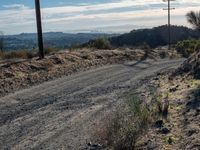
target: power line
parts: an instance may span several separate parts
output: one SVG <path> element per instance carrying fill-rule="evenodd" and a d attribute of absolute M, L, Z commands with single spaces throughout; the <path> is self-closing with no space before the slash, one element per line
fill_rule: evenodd
<path fill-rule="evenodd" d="M 39 52 L 39 56 L 40 58 L 44 58 L 44 52 L 43 41 L 42 26 L 41 16 L 40 5 L 40 0 L 35 0 L 36 17 L 37 25 L 38 42 Z"/>
<path fill-rule="evenodd" d="M 171 47 L 171 10 L 174 10 L 176 8 L 171 8 L 171 1 L 176 1 L 174 0 L 163 0 L 164 2 L 168 2 L 168 8 L 164 8 L 163 10 L 168 10 L 168 48 L 170 51 Z"/>

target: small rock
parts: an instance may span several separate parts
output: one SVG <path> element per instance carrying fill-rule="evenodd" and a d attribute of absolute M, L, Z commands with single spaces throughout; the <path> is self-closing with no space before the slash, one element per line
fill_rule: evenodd
<path fill-rule="evenodd" d="M 160 78 L 156 77 L 152 80 L 158 81 L 159 79 Z"/>
<path fill-rule="evenodd" d="M 177 91 L 177 88 L 175 87 L 173 88 L 172 88 L 168 91 L 173 92 Z"/>
<path fill-rule="evenodd" d="M 182 105 L 183 103 L 183 101 L 179 99 L 175 101 L 178 106 Z"/>
<path fill-rule="evenodd" d="M 147 150 L 152 150 L 156 148 L 156 145 L 154 141 L 150 140 L 148 140 L 147 144 L 146 142 L 147 148 Z"/>
<path fill-rule="evenodd" d="M 198 108 L 197 110 L 196 108 L 196 112 L 195 116 L 196 116 L 200 115 L 200 108 Z"/>
<path fill-rule="evenodd" d="M 141 93 L 142 98 L 143 97 L 146 97 L 146 94 L 145 93 Z"/>
<path fill-rule="evenodd" d="M 171 133 L 169 132 L 171 131 L 167 128 L 162 128 L 160 132 L 160 133 L 165 134 Z"/>
<path fill-rule="evenodd" d="M 158 76 L 163 75 L 161 73 L 157 73 Z"/>
<path fill-rule="evenodd" d="M 104 147 L 100 144 L 94 144 L 91 142 L 90 142 L 87 144 L 88 148 L 86 149 L 91 150 L 102 150 L 103 148 Z"/>
<path fill-rule="evenodd" d="M 155 127 L 158 128 L 162 128 L 164 123 L 163 120 L 159 120 L 155 122 Z"/>
<path fill-rule="evenodd" d="M 15 76 L 12 72 L 6 71 L 8 72 L 5 72 L 4 76 L 7 78 L 11 78 Z"/>
<path fill-rule="evenodd" d="M 188 130 L 187 135 L 190 136 L 191 136 L 197 132 L 195 129 L 190 129 L 192 130 Z"/>
<path fill-rule="evenodd" d="M 168 143 L 171 144 L 173 143 L 173 141 L 171 137 L 168 138 Z"/>

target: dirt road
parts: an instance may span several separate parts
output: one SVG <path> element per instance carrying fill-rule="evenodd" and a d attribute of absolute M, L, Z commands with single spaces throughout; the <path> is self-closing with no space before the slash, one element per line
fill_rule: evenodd
<path fill-rule="evenodd" d="M 32 149 L 59 149 L 74 150 L 83 149 L 90 140 L 89 134 L 90 128 L 94 124 L 96 120 L 117 105 L 123 100 L 120 96 L 123 92 L 127 91 L 134 87 L 139 80 L 153 75 L 158 72 L 169 69 L 175 68 L 184 61 L 181 59 L 177 60 L 161 60 L 156 62 L 152 61 L 147 61 L 139 63 L 135 62 L 131 62 L 119 65 L 111 65 L 65 77 L 23 90 L 17 92 L 4 97 L 0 98 L 0 150 L 9 149 L 15 149 L 19 150 Z"/>

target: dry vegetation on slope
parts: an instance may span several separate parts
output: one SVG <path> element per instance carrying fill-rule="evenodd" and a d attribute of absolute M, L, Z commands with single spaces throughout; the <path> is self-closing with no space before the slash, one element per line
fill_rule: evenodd
<path fill-rule="evenodd" d="M 49 80 L 60 77 L 64 75 L 69 75 L 78 71 L 81 71 L 108 64 L 119 63 L 130 60 L 139 60 L 144 55 L 143 51 L 139 50 L 132 50 L 129 49 L 125 50 L 100 50 L 96 51 L 84 50 L 69 52 L 62 52 L 49 56 L 42 60 L 38 60 L 35 58 L 30 60 L 26 60 L 22 62 L 10 64 L 5 65 L 0 68 L 0 95 L 4 95 L 4 94 L 19 90 L 19 89 L 36 84 Z"/>
<path fill-rule="evenodd" d="M 167 118 L 158 118 L 158 119 L 153 126 L 138 143 L 144 148 L 151 148 L 161 150 L 161 149 L 166 150 L 172 150 L 187 149 L 198 150 L 200 147 L 200 126 L 199 122 L 200 118 L 200 114 L 199 91 L 200 81 L 193 79 L 190 77 L 177 76 L 172 79 L 165 75 L 161 75 L 158 79 L 150 81 L 157 87 L 156 96 L 155 98 L 159 99 L 162 104 L 168 101 L 169 105 Z"/>
<path fill-rule="evenodd" d="M 158 119 L 149 130 L 138 143 L 141 147 L 141 149 L 146 149 L 171 150 L 178 150 L 182 149 L 187 150 L 200 150 L 200 122 L 199 124 L 200 116 L 200 66 L 200 53 L 196 53 L 183 63 L 174 73 L 170 74 L 164 74 L 157 77 L 150 81 L 150 84 L 153 84 L 156 89 L 154 96 L 149 95 L 147 100 L 157 99 L 161 102 L 157 104 L 159 107 L 167 102 L 169 105 L 168 110 L 168 114 L 166 118 L 158 118 Z M 164 128 L 167 132 L 163 132 Z"/>
<path fill-rule="evenodd" d="M 81 71 L 87 70 L 92 68 L 108 64 L 121 63 L 126 61 L 137 60 L 141 60 L 145 56 L 145 51 L 138 49 L 127 49 L 119 50 L 121 49 L 109 50 L 102 50 L 80 49 L 82 50 L 65 51 L 56 53 L 52 55 L 46 56 L 46 58 L 42 60 L 37 60 L 37 58 L 29 59 L 22 59 L 20 62 L 1 65 L 0 70 L 0 96 L 23 88 L 50 80 L 66 75 L 69 75 L 76 72 Z M 177 57 L 177 54 L 171 53 L 173 52 L 168 52 L 164 49 L 156 49 L 154 50 L 149 50 L 149 57 L 155 59 L 163 58 L 168 57 L 168 58 Z"/>
<path fill-rule="evenodd" d="M 161 149 L 168 150 L 178 150 L 182 149 L 187 150 L 200 150 L 200 122 L 199 124 L 200 116 L 200 66 L 199 68 L 200 62 L 200 53 L 196 53 L 183 63 L 176 71 L 171 74 L 164 74 L 157 77 L 150 81 L 150 84 L 153 84 L 157 89 L 154 96 L 151 98 L 159 99 L 163 103 L 168 101 L 169 105 L 167 118 L 161 118 L 155 122 L 154 126 L 144 135 L 142 139 L 138 141 L 138 145 L 142 145 L 142 149 L 151 148 L 161 150 Z M 165 133 L 161 132 L 165 128 L 169 131 Z"/>
<path fill-rule="evenodd" d="M 132 91 L 133 94 L 128 98 L 128 101 L 108 117 L 106 117 L 97 124 L 93 130 L 92 134 L 97 143 L 100 143 L 108 148 L 119 150 L 123 149 L 126 150 L 142 150 L 146 149 L 163 150 L 200 150 L 200 100 L 199 102 L 200 94 L 200 81 L 187 76 L 177 76 L 172 79 L 167 75 L 163 74 L 148 81 L 146 81 L 138 88 Z"/>
<path fill-rule="evenodd" d="M 144 82 L 138 87 L 132 91 L 131 99 L 132 103 L 128 100 L 120 110 L 120 107 L 117 111 L 107 118 L 107 117 L 98 124 L 96 125 L 95 130 L 97 134 L 92 134 L 97 138 L 96 141 L 111 148 L 118 150 L 124 149 L 131 150 L 137 149 L 142 150 L 146 149 L 165 150 L 200 150 L 200 122 L 199 124 L 200 116 L 200 85 L 199 74 L 200 70 L 199 65 L 200 59 L 200 54 L 196 54 L 187 60 L 172 74 L 168 72 L 159 74 L 158 76 Z"/>
<path fill-rule="evenodd" d="M 176 74 L 183 74 L 192 75 L 194 78 L 199 79 L 200 79 L 200 52 L 196 52 L 198 53 L 194 53 L 189 59 L 185 61 L 175 73 Z"/>

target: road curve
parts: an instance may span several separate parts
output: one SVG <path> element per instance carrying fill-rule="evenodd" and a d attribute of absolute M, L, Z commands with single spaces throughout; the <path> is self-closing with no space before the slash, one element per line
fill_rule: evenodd
<path fill-rule="evenodd" d="M 178 60 L 166 60 L 138 62 L 131 62 L 123 64 L 109 65 L 96 69 L 61 78 L 32 87 L 31 88 L 22 90 L 4 97 L 0 98 L 0 150 L 9 149 L 21 150 L 34 149 L 61 149 L 72 150 L 83 149 L 86 143 L 90 141 L 89 133 L 91 127 L 99 117 L 116 105 L 119 100 L 119 96 L 124 92 L 130 90 L 141 79 L 153 75 L 158 72 L 168 69 L 175 68 L 183 62 L 183 58 Z"/>

